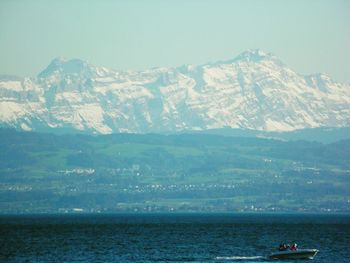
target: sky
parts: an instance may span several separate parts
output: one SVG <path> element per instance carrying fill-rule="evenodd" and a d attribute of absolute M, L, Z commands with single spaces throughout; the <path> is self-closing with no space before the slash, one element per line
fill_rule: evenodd
<path fill-rule="evenodd" d="M 95 65 L 126 70 L 140 70 L 159 66 L 173 67 L 185 64 L 200 64 L 233 58 L 247 49 L 258 49 L 275 54 L 286 64 L 298 73 L 307 74 L 323 72 L 328 74 L 337 81 L 350 83 L 350 0 L 246 0 L 242 1 L 220 0 L 143 0 L 106 1 L 80 0 L 62 0 L 58 1 L 42 0 L 0 0 L 0 74 L 5 74 L 34 77 L 41 71 L 56 57 L 84 59 Z"/>

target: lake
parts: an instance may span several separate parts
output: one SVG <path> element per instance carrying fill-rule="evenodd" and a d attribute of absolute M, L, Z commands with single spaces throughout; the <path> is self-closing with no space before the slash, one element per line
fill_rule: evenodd
<path fill-rule="evenodd" d="M 347 246 L 350 242 L 350 215 L 339 214 L 335 215 L 317 214 L 253 214 L 108 214 L 38 215 L 12 215 L 0 216 L 0 262 L 7 262 L 110 262 L 259 262 L 268 261 L 265 257 L 274 252 L 281 242 L 296 242 L 300 248 L 315 248 L 320 251 L 312 262 L 350 262 L 350 251 Z"/>

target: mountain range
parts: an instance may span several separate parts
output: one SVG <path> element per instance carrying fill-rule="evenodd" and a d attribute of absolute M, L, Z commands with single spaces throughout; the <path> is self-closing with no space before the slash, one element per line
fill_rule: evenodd
<path fill-rule="evenodd" d="M 258 50 L 247 50 L 233 59 L 195 66 L 189 65 L 173 68 L 156 68 L 140 71 L 124 71 L 95 66 L 78 59 L 67 60 L 59 58 L 55 59 L 36 78 L 7 76 L 0 76 L 0 126 L 32 131 L 62 131 L 104 134 L 115 133 L 163 133 L 185 131 L 199 131 L 224 128 L 235 128 L 262 131 L 275 131 L 280 132 L 321 127 L 346 127 L 350 125 L 350 85 L 336 82 L 325 74 L 301 75 L 292 70 L 274 55 Z"/>

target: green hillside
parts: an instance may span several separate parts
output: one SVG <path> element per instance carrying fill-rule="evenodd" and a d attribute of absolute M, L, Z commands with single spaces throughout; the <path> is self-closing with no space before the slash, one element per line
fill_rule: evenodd
<path fill-rule="evenodd" d="M 0 132 L 0 213 L 67 212 L 169 211 L 298 211 L 321 212 L 350 211 L 350 139 L 330 144 L 301 141 L 292 141 L 288 142 L 276 140 L 199 134 L 165 135 L 150 134 L 146 135 L 120 134 L 99 136 L 77 135 L 59 135 L 19 132 L 2 128 Z"/>

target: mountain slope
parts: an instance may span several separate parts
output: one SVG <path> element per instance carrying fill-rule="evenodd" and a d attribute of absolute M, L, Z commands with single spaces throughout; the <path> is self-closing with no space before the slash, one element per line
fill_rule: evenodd
<path fill-rule="evenodd" d="M 320 74 L 304 76 L 294 72 L 274 56 L 259 50 L 249 50 L 230 60 L 196 66 L 189 65 L 176 68 L 158 68 L 141 71 L 120 71 L 94 66 L 77 59 L 70 60 L 56 59 L 35 79 L 0 76 L 0 126 L 8 126 L 26 130 L 37 130 L 41 131 L 51 129 L 92 133 L 134 132 L 138 133 L 155 132 L 171 132 L 187 130 L 203 130 L 227 127 L 269 131 L 289 131 L 299 129 L 318 127 L 342 127 L 350 125 L 350 88 L 348 84 L 335 83 L 328 75 Z"/>
<path fill-rule="evenodd" d="M 350 162 L 350 139 L 327 145 L 313 142 L 297 141 L 286 142 L 268 139 L 244 138 L 199 134 L 164 135 L 154 134 L 119 134 L 94 136 L 71 134 L 60 135 L 31 132 L 20 132 L 9 129 L 0 129 L 0 213 L 47 213 L 74 212 L 73 208 L 80 208 L 86 212 L 165 211 L 198 212 L 270 211 L 291 212 L 350 212 L 349 194 Z"/>

